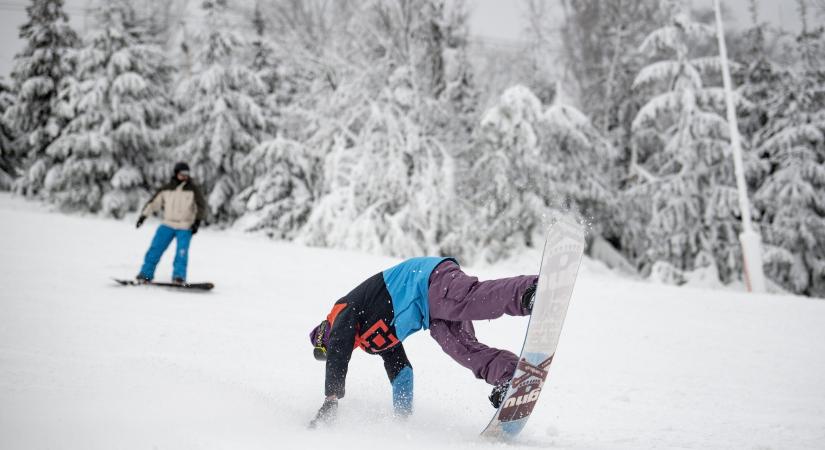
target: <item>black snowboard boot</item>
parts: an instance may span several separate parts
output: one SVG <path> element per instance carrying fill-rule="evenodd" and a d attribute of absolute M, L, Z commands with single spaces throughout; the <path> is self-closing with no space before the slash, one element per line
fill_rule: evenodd
<path fill-rule="evenodd" d="M 142 284 L 146 284 L 151 282 L 152 280 L 153 279 L 149 278 L 142 274 L 138 274 L 135 278 L 138 283 Z"/>
<path fill-rule="evenodd" d="M 172 281 L 172 283 L 180 285 L 182 285 L 186 284 L 186 282 L 184 278 L 178 277 L 174 277 Z"/>
<path fill-rule="evenodd" d="M 535 299 L 535 296 L 537 285 L 533 284 L 526 289 L 522 296 L 521 302 L 522 308 L 529 310 L 527 311 L 532 311 Z"/>
<path fill-rule="evenodd" d="M 498 409 L 501 405 L 503 401 L 510 384 L 508 380 L 508 382 L 501 384 L 495 386 L 492 391 L 488 398 L 494 408 Z"/>

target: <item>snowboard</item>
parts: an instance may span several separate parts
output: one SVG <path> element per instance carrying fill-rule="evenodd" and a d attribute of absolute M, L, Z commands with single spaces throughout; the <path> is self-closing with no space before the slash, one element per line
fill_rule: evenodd
<path fill-rule="evenodd" d="M 554 357 L 584 249 L 584 228 L 569 217 L 564 217 L 555 223 L 548 232 L 543 252 L 535 298 L 523 346 L 516 370 L 501 405 L 481 435 L 486 438 L 504 440 L 516 437 L 525 426 L 537 402 L 548 375 L 550 366 Z"/>
<path fill-rule="evenodd" d="M 168 282 L 139 282 L 133 279 L 120 279 L 114 278 L 114 280 L 121 285 L 128 286 L 155 286 L 185 290 L 208 291 L 214 288 L 214 284 L 210 282 L 188 283 L 180 284 Z"/>

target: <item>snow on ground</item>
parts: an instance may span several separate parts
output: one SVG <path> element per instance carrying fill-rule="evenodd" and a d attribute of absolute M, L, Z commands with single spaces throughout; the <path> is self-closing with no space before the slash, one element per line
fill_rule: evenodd
<path fill-rule="evenodd" d="M 0 196 L 0 449 L 171 449 L 374 448 L 410 449 L 543 447 L 548 448 L 727 448 L 756 449 L 825 448 L 825 301 L 787 296 L 753 296 L 738 292 L 677 288 L 621 279 L 590 260 L 583 264 L 547 388 L 523 434 L 511 446 L 481 441 L 477 435 L 493 414 L 486 398 L 490 388 L 445 356 L 425 331 L 404 342 L 415 369 L 416 411 L 412 418 L 400 422 L 391 418 L 390 389 L 379 358 L 357 352 L 350 368 L 346 398 L 341 401 L 337 426 L 313 431 L 305 427 L 323 400 L 323 366 L 312 358 L 307 334 L 337 299 L 364 278 L 398 261 L 390 258 L 274 242 L 259 237 L 204 229 L 192 242 L 189 280 L 216 282 L 216 289 L 206 295 L 147 287 L 118 287 L 109 278 L 134 276 L 158 222 L 150 221 L 137 231 L 132 221 L 61 215 L 4 194 Z M 476 325 L 481 341 L 519 351 L 526 321 L 522 318 L 505 318 Z M 535 272 L 538 252 L 492 267 L 466 269 L 485 278 Z M 158 279 L 170 278 L 171 254 L 160 263 Z"/>

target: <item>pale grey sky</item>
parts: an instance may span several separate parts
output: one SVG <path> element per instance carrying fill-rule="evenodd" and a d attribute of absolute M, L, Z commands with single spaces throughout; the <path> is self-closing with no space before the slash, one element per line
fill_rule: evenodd
<path fill-rule="evenodd" d="M 468 0 L 472 9 L 471 22 L 471 33 L 478 38 L 503 41 L 515 41 L 519 39 L 523 28 L 523 3 L 519 1 L 505 0 Z M 13 64 L 13 57 L 22 47 L 22 43 L 18 37 L 19 27 L 26 20 L 25 7 L 29 0 L 0 0 L 0 75 L 7 78 Z M 794 0 L 758 0 L 760 11 L 760 20 L 764 20 L 788 29 L 799 29 L 799 21 Z M 731 11 L 731 17 L 727 18 L 734 26 L 749 23 L 750 17 L 747 11 L 748 0 L 722 0 Z M 85 25 L 84 9 L 91 5 L 91 0 L 66 0 L 66 7 L 74 27 L 82 31 Z M 687 0 L 696 7 L 712 5 L 712 0 Z M 561 5 L 560 0 L 546 0 L 555 5 Z M 561 6 L 555 6 L 560 16 L 562 12 Z"/>

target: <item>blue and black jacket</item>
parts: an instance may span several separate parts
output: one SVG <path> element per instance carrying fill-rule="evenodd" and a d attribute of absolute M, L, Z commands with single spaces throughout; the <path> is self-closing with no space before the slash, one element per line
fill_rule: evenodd
<path fill-rule="evenodd" d="M 331 330 L 327 350 L 325 395 L 341 398 L 345 395 L 345 381 L 349 363 L 353 350 L 358 347 L 369 353 L 382 356 L 387 374 L 393 386 L 393 401 L 397 410 L 410 410 L 412 399 L 412 368 L 401 343 L 407 337 L 418 330 L 430 328 L 428 293 L 430 274 L 442 262 L 453 258 L 420 257 L 410 259 L 367 279 L 335 303 L 327 318 Z"/>

